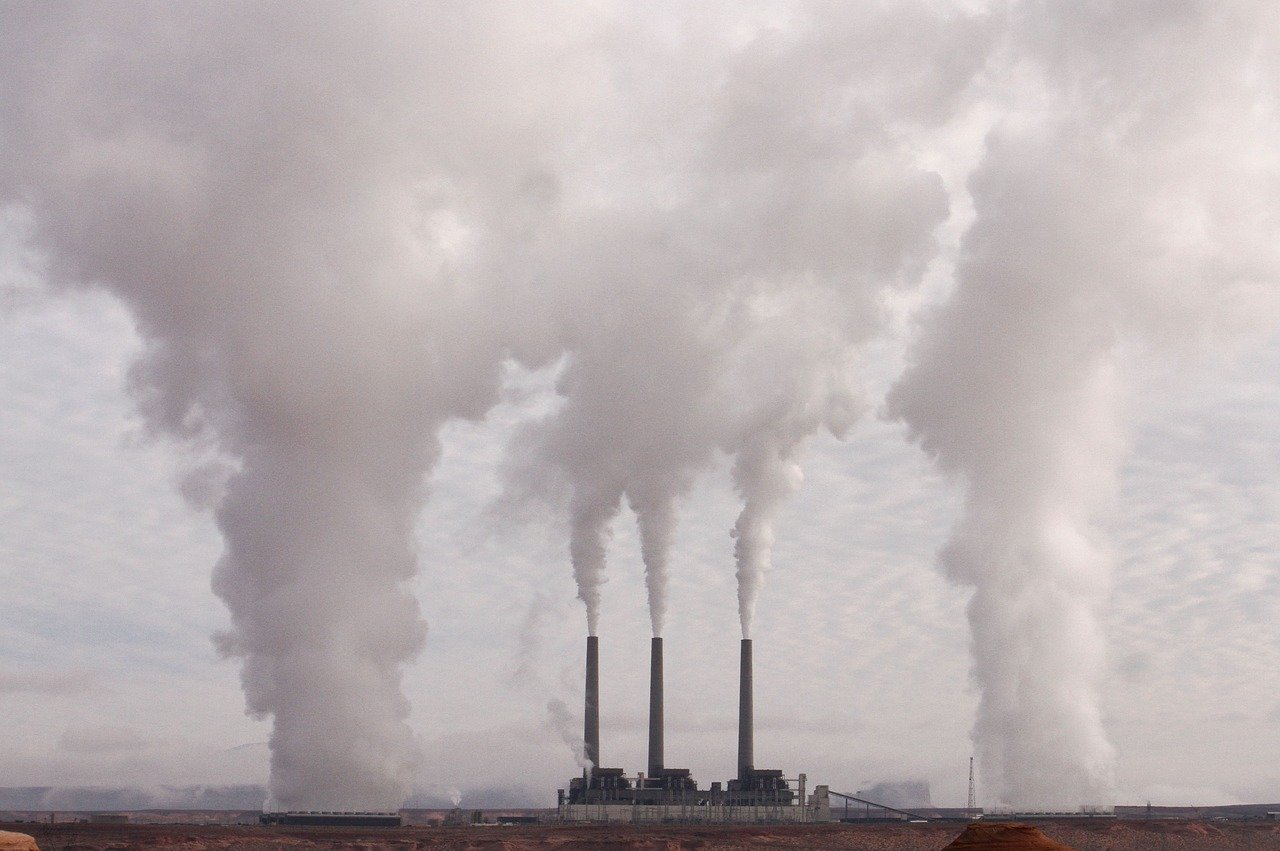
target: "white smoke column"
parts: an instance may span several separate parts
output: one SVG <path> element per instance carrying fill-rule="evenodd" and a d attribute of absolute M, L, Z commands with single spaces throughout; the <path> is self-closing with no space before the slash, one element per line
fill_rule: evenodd
<path fill-rule="evenodd" d="M 579 768 L 587 769 L 593 767 L 590 760 L 585 757 L 585 744 L 582 738 L 582 726 L 581 719 L 573 714 L 563 700 L 553 699 L 546 704 L 548 724 L 552 729 L 570 749 Z"/>
<path fill-rule="evenodd" d="M 598 332 L 580 343 L 582 350 L 566 369 L 559 386 L 567 401 L 552 419 L 534 424 L 526 438 L 535 441 L 536 477 L 562 476 L 570 483 L 570 551 L 579 597 L 585 602 L 590 634 L 596 634 L 611 524 L 620 510 L 624 495 L 637 517 L 653 635 L 662 634 L 667 604 L 667 566 L 675 522 L 675 502 L 691 483 L 691 472 L 704 464 L 714 449 L 714 438 L 699 420 L 698 397 L 706 382 L 693 377 L 706 371 L 706 357 L 690 356 L 678 341 L 693 320 L 670 311 L 675 299 L 650 296 L 660 308 L 632 302 L 630 313 L 632 323 L 638 315 L 662 313 L 646 322 L 644 338 L 614 352 L 619 342 Z M 603 310 L 599 315 L 602 326 L 613 332 L 612 318 Z"/>
<path fill-rule="evenodd" d="M 744 505 L 732 531 L 742 637 L 750 638 L 755 609 L 765 575 L 771 568 L 775 538 L 774 525 L 781 506 L 804 482 L 798 460 L 813 435 L 823 429 L 840 438 L 862 413 L 857 377 L 858 345 L 870 330 L 870 324 L 856 331 L 829 324 L 830 317 L 840 311 L 840 304 L 831 304 L 832 295 L 797 286 L 791 293 L 748 296 L 730 323 L 740 325 L 732 370 L 727 371 L 721 391 L 743 407 L 724 446 L 734 456 L 733 481 Z M 860 308 L 871 314 L 869 305 Z"/>
<path fill-rule="evenodd" d="M 510 682 L 539 703 L 545 702 L 547 726 L 566 744 L 580 769 L 590 767 L 590 763 L 585 757 L 585 743 L 582 736 L 583 729 L 582 716 L 573 716 L 563 698 L 551 697 L 557 689 L 537 673 L 537 654 L 542 638 L 543 620 L 551 605 L 543 593 L 537 591 L 534 595 L 518 633 L 517 662 Z M 581 695 L 577 700 L 581 706 Z M 562 687 L 572 687 L 562 683 Z"/>
<path fill-rule="evenodd" d="M 970 183 L 977 218 L 962 242 L 952 300 L 932 317 L 908 371 L 890 394 L 889 411 L 909 424 L 914 436 L 965 488 L 964 510 L 940 558 L 946 575 L 975 589 L 969 606 L 974 676 L 982 692 L 974 736 L 988 787 L 1001 803 L 1020 808 L 1065 808 L 1114 802 L 1114 754 L 1103 727 L 1100 692 L 1105 670 L 1105 640 L 1099 616 L 1108 594 L 1110 557 L 1093 524 L 1111 498 L 1124 438 L 1118 419 L 1116 345 L 1129 328 L 1159 341 L 1211 339 L 1244 304 L 1274 306 L 1277 256 L 1265 233 L 1275 233 L 1274 88 L 1260 98 L 1267 70 L 1254 64 L 1266 25 L 1257 6 L 1191 3 L 1174 8 L 1138 3 L 1095 5 L 1026 3 L 1014 14 L 1008 65 L 1041 75 L 1022 92 L 1030 109 L 1010 115 L 989 139 L 984 161 Z"/>
<path fill-rule="evenodd" d="M 934 249 L 933 232 L 947 212 L 942 182 L 917 162 L 909 133 L 944 123 L 989 46 L 984 21 L 933 4 L 909 2 L 895 5 L 827 4 L 668 7 L 629 24 L 628 35 L 646 49 L 614 57 L 608 101 L 615 145 L 597 149 L 583 146 L 573 166 L 560 173 L 562 198 L 579 200 L 582 208 L 565 210 L 556 254 L 534 259 L 534 279 L 566 282 L 574 300 L 561 305 L 567 363 L 559 388 L 565 404 L 520 440 L 517 464 L 533 479 L 557 479 L 568 495 L 573 569 L 595 630 L 609 529 L 623 496 L 637 514 L 653 633 L 660 636 L 667 612 L 670 557 L 679 501 L 720 450 L 731 456 L 745 510 L 737 528 L 744 629 L 772 553 L 772 521 L 799 481 L 799 461 L 809 437 L 824 428 L 842 432 L 858 407 L 854 354 L 880 327 L 878 295 L 887 287 L 915 285 Z"/>
<path fill-rule="evenodd" d="M 225 489 L 211 494 L 225 547 L 213 581 L 233 620 L 219 648 L 243 660 L 242 679 L 250 714 L 272 719 L 270 806 L 309 809 L 398 808 L 408 794 L 417 758 L 400 681 L 402 667 L 422 647 L 425 632 L 416 601 L 402 586 L 416 571 L 413 531 L 422 504 L 424 476 L 438 455 L 434 431 L 449 417 L 482 415 L 493 399 L 501 357 L 522 347 L 499 307 L 526 318 L 518 292 L 496 297 L 483 271 L 510 266 L 501 257 L 547 200 L 536 151 L 545 135 L 527 122 L 556 121 L 552 107 L 533 108 L 498 61 L 544 55 L 535 40 L 517 32 L 504 45 L 485 42 L 513 34 L 476 15 L 419 16 L 408 7 L 150 4 L 134 6 L 6 3 L 0 21 L 0 201 L 25 205 L 56 286 L 106 286 L 131 308 L 147 350 L 132 374 L 140 405 L 155 429 L 225 458 Z"/>
<path fill-rule="evenodd" d="M 1114 421 L 1115 394 L 1107 354 L 1115 339 L 1107 321 L 1106 270 L 1092 266 L 1101 252 L 1083 253 L 1079 240 L 1103 246 L 1124 222 L 1056 193 L 1086 176 L 1063 168 L 1073 154 L 1057 137 L 1038 146 L 1020 138 L 1020 169 L 1005 158 L 998 174 L 980 173 L 973 182 L 979 220 L 965 242 L 956 295 L 926 339 L 919 358 L 891 395 L 891 410 L 909 422 L 926 450 L 965 481 L 965 510 L 941 558 L 948 577 L 977 588 L 969 608 L 974 650 L 974 674 L 983 689 L 975 735 L 986 777 L 1003 777 L 1002 801 L 1021 808 L 1108 803 L 1111 794 L 1113 751 L 1102 730 L 1098 691 L 1105 657 L 1098 612 L 1108 590 L 1106 557 L 1093 538 L 1088 521 L 1108 495 L 1120 444 Z M 1011 203 L 991 209 L 989 197 Z"/>
<path fill-rule="evenodd" d="M 530 424 L 512 449 L 511 462 L 525 467 L 516 471 L 539 487 L 552 480 L 562 483 L 569 495 L 570 551 L 579 596 L 586 604 L 589 629 L 595 635 L 611 525 L 621 508 L 624 496 L 637 517 L 653 635 L 661 635 L 667 606 L 667 565 L 676 518 L 676 500 L 690 487 L 693 472 L 705 465 L 714 451 L 714 436 L 701 409 L 707 396 L 711 358 L 701 339 L 695 293 L 681 288 L 695 262 L 680 252 L 653 253 L 642 237 L 638 247 L 625 244 L 637 229 L 657 229 L 660 222 L 615 221 L 615 214 L 603 211 L 591 215 L 599 220 L 593 231 L 565 233 L 561 238 L 575 261 L 568 269 L 557 264 L 540 276 L 574 281 L 576 303 L 562 307 L 561 314 L 591 321 L 574 321 L 564 334 L 570 353 L 556 387 L 565 402 L 549 418 Z M 608 288 L 621 279 L 630 285 L 617 294 Z"/>
<path fill-rule="evenodd" d="M 637 515 L 653 633 L 660 636 L 666 609 L 667 562 L 675 520 L 675 499 L 689 487 L 690 475 L 713 450 L 712 440 L 700 436 L 698 424 L 679 419 L 693 416 L 700 382 L 693 376 L 706 369 L 680 339 L 693 319 L 679 314 L 681 299 L 675 295 L 664 298 L 648 290 L 614 299 L 618 304 L 585 309 L 595 321 L 575 330 L 577 350 L 566 365 L 556 388 L 566 401 L 552 417 L 529 425 L 518 442 L 518 456 L 528 466 L 522 473 L 534 480 L 560 479 L 569 486 L 570 557 L 580 598 L 586 605 L 589 634 L 596 635 L 611 525 L 626 499 Z M 643 329 L 639 339 L 624 345 L 618 339 L 620 323 Z M 587 257 L 598 251 L 590 242 L 574 244 L 574 253 Z"/>
<path fill-rule="evenodd" d="M 585 605 L 589 635 L 594 636 L 598 634 L 601 587 L 605 581 L 604 571 L 608 541 L 613 537 L 609 525 L 620 509 L 620 490 L 605 496 L 576 496 L 571 519 L 570 555 L 579 597 Z"/>
<path fill-rule="evenodd" d="M 790 447 L 786 452 L 772 441 L 757 440 L 756 445 L 740 453 L 734 468 L 734 482 L 746 501 L 732 531 L 738 588 L 739 613 L 743 638 L 750 638 L 755 608 L 764 576 L 772 565 L 772 551 L 775 541 L 773 525 L 777 512 L 783 501 L 797 490 L 803 480 L 803 474 L 798 464 L 792 459 L 796 447 Z"/>
<path fill-rule="evenodd" d="M 649 605 L 652 635 L 659 638 L 663 633 L 668 606 L 668 581 L 669 559 L 673 541 L 675 522 L 675 493 L 663 493 L 651 499 L 632 496 L 630 502 L 637 515 L 637 522 L 642 558 L 645 568 L 646 593 Z"/>

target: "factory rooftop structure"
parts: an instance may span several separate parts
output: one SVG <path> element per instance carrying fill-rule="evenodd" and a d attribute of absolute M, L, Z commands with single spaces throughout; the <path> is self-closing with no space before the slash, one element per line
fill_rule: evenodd
<path fill-rule="evenodd" d="M 628 777 L 623 768 L 605 767 L 600 764 L 599 699 L 599 637 L 588 636 L 586 653 L 584 731 L 584 753 L 590 765 L 580 777 L 572 778 L 566 790 L 559 790 L 558 817 L 566 821 L 643 822 L 811 822 L 831 820 L 828 788 L 818 785 L 807 799 L 805 774 L 793 779 L 784 778 L 782 770 L 754 768 L 754 753 L 752 640 L 741 641 L 738 754 L 738 775 L 726 783 L 716 782 L 701 790 L 688 769 L 665 767 L 663 727 L 663 638 L 653 637 L 651 645 L 649 740 L 647 772 Z"/>

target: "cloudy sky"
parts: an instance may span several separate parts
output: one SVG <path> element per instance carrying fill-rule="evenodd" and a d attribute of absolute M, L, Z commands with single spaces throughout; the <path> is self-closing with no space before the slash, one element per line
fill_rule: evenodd
<path fill-rule="evenodd" d="M 577 769 L 555 702 L 566 703 L 580 731 L 583 609 L 570 560 L 574 496 L 599 484 L 572 441 L 618 437 L 589 416 L 593 375 L 637 409 L 663 400 L 621 384 L 638 374 L 686 375 L 679 353 L 739 290 L 719 281 L 758 277 L 789 332 L 726 320 L 705 362 L 741 383 L 755 345 L 801 364 L 785 381 L 833 399 L 827 367 L 845 365 L 861 416 L 850 423 L 798 422 L 803 482 L 777 512 L 772 563 L 755 604 L 757 761 L 851 793 L 882 780 L 927 779 L 937 805 L 962 805 L 980 699 L 965 585 L 938 555 L 965 515 L 966 482 L 983 476 L 940 423 L 1020 422 L 1020 382 L 985 392 L 981 368 L 948 370 L 961 384 L 931 379 L 937 350 L 995 349 L 1035 385 L 1076 387 L 1050 356 L 955 308 L 1001 269 L 1026 276 L 1032 299 L 1006 302 L 1014 325 L 1086 328 L 1052 293 L 1102 291 L 1110 392 L 1103 406 L 1115 481 L 1081 504 L 1104 577 L 1092 586 L 1105 644 L 1094 683 L 1121 803 L 1280 801 L 1280 349 L 1276 305 L 1277 164 L 1262 142 L 1275 121 L 1276 57 L 1251 39 L 1266 4 L 1182 4 L 1169 13 L 1132 1 L 1075 16 L 1058 4 L 891 4 L 864 14 L 827 6 L 732 9 L 616 4 L 518 14 L 501 5 L 470 16 L 451 6 L 407 22 L 390 6 L 302 21 L 276 6 L 189 14 L 174 6 L 5 8 L 7 51 L 0 143 L 16 152 L 1 174 L 0 250 L 0 786 L 267 783 L 272 719 L 246 715 L 240 669 L 262 624 L 228 614 L 256 580 L 232 510 L 245 492 L 292 499 L 252 466 L 283 429 L 256 421 L 262 398 L 293 397 L 278 416 L 326 417 L 329 371 L 378 382 L 360 403 L 389 421 L 354 458 L 422 473 L 400 497 L 417 573 L 389 571 L 377 594 L 407 589 L 427 626 L 422 649 L 388 650 L 388 670 L 402 668 L 415 790 L 546 805 Z M 691 405 L 699 428 L 659 423 L 680 458 L 666 600 L 667 760 L 709 783 L 734 771 L 739 604 L 732 530 L 743 506 L 739 435 Z M 600 598 L 603 763 L 639 770 L 645 755 L 649 610 L 632 491 L 613 522 Z M 364 573 L 341 574 L 314 611 L 287 600 L 279 619 L 300 623 L 366 593 Z M 1007 262 L 1011 244 L 1102 258 L 1086 268 Z M 1051 219 L 1075 241 L 1065 246 L 1006 223 L 1060 207 L 1087 220 Z M 401 311 L 437 344 L 368 349 L 379 333 L 399 341 Z M 384 453 L 401 425 L 440 436 L 438 448 Z M 289 706 L 258 675 L 245 681 L 264 706 Z M 371 281 L 326 297 L 329 269 Z M 885 400 L 924 386 L 927 414 Z M 629 431 L 644 465 L 669 453 Z M 366 431 L 364 419 L 338 417 L 335 441 Z M 754 413 L 755 396 L 706 397 Z M 400 289 L 429 267 L 423 300 Z M 388 401 L 423 386 L 421 406 Z M 1078 142 L 1092 136 L 1121 139 L 1114 150 Z M 331 516 L 307 502 L 298 517 Z"/>

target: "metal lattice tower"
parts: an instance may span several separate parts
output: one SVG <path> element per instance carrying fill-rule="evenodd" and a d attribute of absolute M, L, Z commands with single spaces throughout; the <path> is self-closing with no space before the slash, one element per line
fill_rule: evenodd
<path fill-rule="evenodd" d="M 976 792 L 974 768 L 974 759 L 971 755 L 969 763 L 968 796 L 967 808 L 971 814 L 976 808 Z"/>

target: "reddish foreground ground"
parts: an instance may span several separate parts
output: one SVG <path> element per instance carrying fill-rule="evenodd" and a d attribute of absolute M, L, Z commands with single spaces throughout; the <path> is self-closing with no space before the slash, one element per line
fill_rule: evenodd
<path fill-rule="evenodd" d="M 891 849 L 895 851 L 944 848 L 961 833 L 963 826 L 955 823 L 780 826 L 623 826 L 611 827 L 544 825 L 501 827 L 408 827 L 396 829 L 300 828 L 229 826 L 70 824 L 0 824 L 0 828 L 34 835 L 43 851 L 81 851 L 165 849 L 232 849 L 236 850 L 337 848 L 376 851 L 383 849 L 500 849 L 511 851 L 530 849 L 561 849 L 581 851 L 588 849 L 704 849 Z M 1280 822 L 1118 821 L 1092 822 L 1035 822 L 1045 835 L 1083 851 L 1096 849 L 1180 851 L 1184 849 L 1249 849 L 1253 851 L 1280 851 Z"/>

